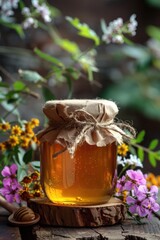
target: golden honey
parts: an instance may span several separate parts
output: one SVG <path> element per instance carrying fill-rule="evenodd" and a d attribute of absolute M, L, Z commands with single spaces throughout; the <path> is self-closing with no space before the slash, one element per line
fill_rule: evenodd
<path fill-rule="evenodd" d="M 50 144 L 47 142 L 42 142 L 40 146 L 41 164 L 41 181 L 43 189 L 49 199 L 56 204 L 85 205 L 89 205 L 96 204 L 105 203 L 109 200 L 112 195 L 114 191 L 116 180 L 116 166 L 117 150 L 116 141 L 103 147 L 98 147 L 95 145 L 90 145 L 84 142 L 78 146 L 73 156 L 71 156 L 67 149 L 65 150 L 63 146 L 55 142 L 54 144 Z"/>

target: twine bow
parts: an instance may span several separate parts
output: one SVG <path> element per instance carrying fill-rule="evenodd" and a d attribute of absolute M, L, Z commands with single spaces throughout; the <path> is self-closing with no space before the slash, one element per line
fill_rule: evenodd
<path fill-rule="evenodd" d="M 99 147 L 102 147 L 115 141 L 121 144 L 124 139 L 128 139 L 132 137 L 131 134 L 127 134 L 123 129 L 126 128 L 133 134 L 135 133 L 133 128 L 127 124 L 127 125 L 122 123 L 120 124 L 114 122 L 114 117 L 117 113 L 118 109 L 115 103 L 106 100 L 108 105 L 104 104 L 100 102 L 94 104 L 89 102 L 84 106 L 77 109 L 73 106 L 68 106 L 61 103 L 54 104 L 50 102 L 46 104 L 43 110 L 46 115 L 49 119 L 49 123 L 47 128 L 38 133 L 37 137 L 41 142 L 46 141 L 52 144 L 56 141 L 66 148 L 68 149 L 69 153 L 73 156 L 76 149 L 79 144 L 86 142 L 90 145 L 95 145 Z"/>

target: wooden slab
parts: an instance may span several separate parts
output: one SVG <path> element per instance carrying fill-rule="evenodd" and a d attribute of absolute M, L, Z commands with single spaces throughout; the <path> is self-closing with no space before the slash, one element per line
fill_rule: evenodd
<path fill-rule="evenodd" d="M 120 200 L 115 198 L 111 198 L 109 202 L 105 204 L 101 205 L 85 206 L 74 206 L 64 205 L 58 206 L 60 205 L 55 205 L 46 198 L 41 198 L 43 199 L 31 199 L 28 204 L 28 205 L 34 212 L 39 214 L 40 216 L 40 224 L 47 225 L 55 226 L 76 227 L 94 227 L 112 225 L 121 222 L 125 219 L 126 209 L 124 205 Z"/>
<path fill-rule="evenodd" d="M 95 228 L 89 227 L 91 228 L 74 228 L 60 227 L 38 226 L 40 225 L 33 226 L 32 233 L 33 238 L 22 238 L 22 240 L 57 240 L 112 240 L 160 240 L 160 223 L 158 219 L 153 218 L 151 221 L 149 221 L 145 219 L 143 220 L 141 225 L 136 223 L 135 221 L 131 219 L 127 219 L 119 224 L 116 224 L 112 226 L 99 227 Z"/>
<path fill-rule="evenodd" d="M 116 224 L 112 226 L 99 227 L 95 228 L 75 228 L 59 227 L 55 227 L 34 226 L 32 230 L 32 233 L 36 240 L 71 240 L 160 240 L 160 221 L 154 218 L 150 222 L 145 219 L 143 220 L 143 224 L 137 224 L 134 220 L 128 219 L 119 224 Z M 22 239 L 25 240 L 29 240 L 27 239 Z"/>

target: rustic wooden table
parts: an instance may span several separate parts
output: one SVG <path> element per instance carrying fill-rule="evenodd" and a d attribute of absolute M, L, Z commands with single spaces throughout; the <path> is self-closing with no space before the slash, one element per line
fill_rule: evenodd
<path fill-rule="evenodd" d="M 37 224 L 33 226 L 27 227 L 23 227 L 19 228 L 15 226 L 10 225 L 8 221 L 9 212 L 1 208 L 0 209 L 0 240 L 61 240 L 65 239 L 76 240 L 106 240 L 160 240 L 160 221 L 158 217 L 154 217 L 151 222 L 145 221 L 142 225 L 138 225 L 132 220 L 126 219 L 123 223 L 110 226 L 94 228 L 77 228 L 45 227 L 40 226 Z"/>

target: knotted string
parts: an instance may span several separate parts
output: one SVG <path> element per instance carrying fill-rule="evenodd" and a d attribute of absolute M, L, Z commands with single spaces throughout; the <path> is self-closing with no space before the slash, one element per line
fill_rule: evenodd
<path fill-rule="evenodd" d="M 75 110 L 71 112 L 67 111 L 68 107 L 57 104 L 55 108 L 55 112 L 58 116 L 58 120 L 52 119 L 49 120 L 49 126 L 45 129 L 40 132 L 37 136 L 41 142 L 46 141 L 52 144 L 56 141 L 57 142 L 64 146 L 64 149 L 56 153 L 55 153 L 53 157 L 57 156 L 66 150 L 70 152 L 71 156 L 73 156 L 77 146 L 85 141 L 90 145 L 105 146 L 110 143 L 117 141 L 120 145 L 124 140 L 128 141 L 135 136 L 135 132 L 134 128 L 129 125 L 130 124 L 114 122 L 114 120 L 109 114 L 107 115 L 101 113 L 102 116 L 95 117 L 84 108 Z"/>

